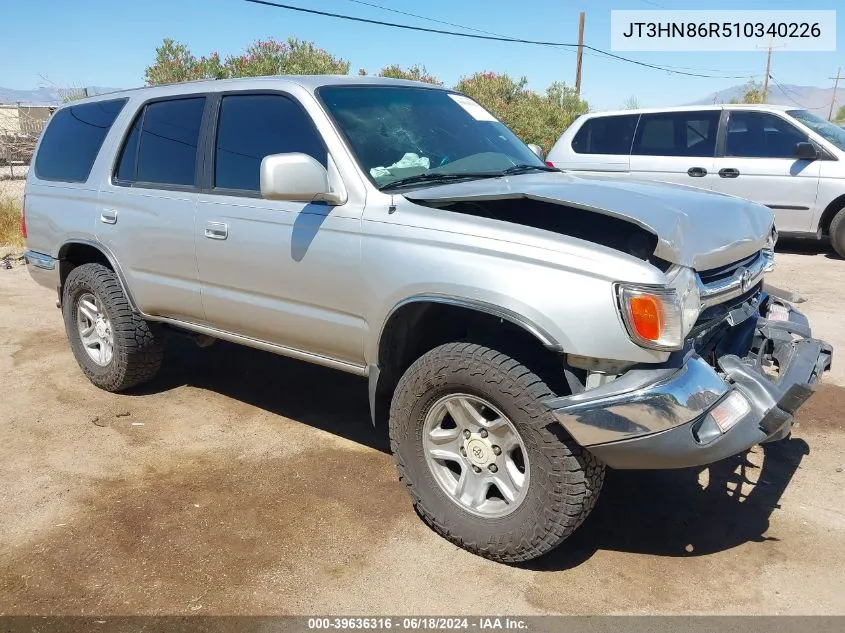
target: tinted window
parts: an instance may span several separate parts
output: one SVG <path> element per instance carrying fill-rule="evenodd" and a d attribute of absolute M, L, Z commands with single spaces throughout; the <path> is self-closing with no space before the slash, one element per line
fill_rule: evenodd
<path fill-rule="evenodd" d="M 277 95 L 233 95 L 222 98 L 215 154 L 215 186 L 221 188 L 258 191 L 261 159 L 270 154 L 300 152 L 310 155 L 323 165 L 327 166 L 327 153 L 321 139 L 309 117 L 296 102 L 289 98 Z"/>
<path fill-rule="evenodd" d="M 96 157 L 105 138 L 116 118 L 126 103 L 125 99 L 103 101 L 64 108 L 54 114 L 44 134 L 35 163 L 35 170 L 38 178 L 71 182 L 83 182 L 87 180 Z"/>
<path fill-rule="evenodd" d="M 780 116 L 767 113 L 734 111 L 730 113 L 727 131 L 725 151 L 726 156 L 758 158 L 794 158 L 795 145 L 799 142 L 807 142 L 809 137 Z"/>
<path fill-rule="evenodd" d="M 639 115 L 621 115 L 623 116 L 600 117 L 587 120 L 574 137 L 572 143 L 572 147 L 575 152 L 581 154 L 599 154 L 626 155 L 630 154 L 634 133 Z"/>
<path fill-rule="evenodd" d="M 151 103 L 146 106 L 143 116 L 137 155 L 136 180 L 140 182 L 180 185 L 193 185 L 195 180 L 196 156 L 205 98 L 191 98 Z M 127 141 L 132 141 L 131 134 Z"/>
<path fill-rule="evenodd" d="M 123 181 L 134 181 L 136 175 L 137 153 L 140 134 L 142 116 L 140 114 L 134 122 L 129 135 L 126 140 L 123 147 L 116 172 L 116 179 Z"/>
<path fill-rule="evenodd" d="M 637 130 L 632 153 L 638 155 L 701 157 L 714 156 L 720 115 L 720 111 L 692 112 L 660 113 L 642 115 Z"/>

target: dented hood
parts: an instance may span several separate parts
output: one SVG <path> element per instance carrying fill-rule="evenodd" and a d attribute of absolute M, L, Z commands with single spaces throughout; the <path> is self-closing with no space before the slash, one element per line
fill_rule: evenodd
<path fill-rule="evenodd" d="M 566 173 L 539 172 L 517 176 L 477 180 L 424 188 L 405 193 L 407 199 L 436 205 L 453 202 L 513 199 L 525 198 L 579 208 L 629 221 L 654 234 L 658 239 L 654 255 L 670 262 L 704 270 L 731 263 L 750 255 L 764 247 L 773 225 L 773 213 L 767 207 L 735 197 L 680 185 L 598 176 L 577 176 Z"/>

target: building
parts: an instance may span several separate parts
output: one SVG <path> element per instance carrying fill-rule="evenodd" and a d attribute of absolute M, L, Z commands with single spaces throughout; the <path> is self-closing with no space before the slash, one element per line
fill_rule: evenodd
<path fill-rule="evenodd" d="M 31 159 L 34 147 L 50 116 L 55 110 L 57 106 L 20 104 L 0 104 L 0 164 L 19 163 L 28 164 Z"/>

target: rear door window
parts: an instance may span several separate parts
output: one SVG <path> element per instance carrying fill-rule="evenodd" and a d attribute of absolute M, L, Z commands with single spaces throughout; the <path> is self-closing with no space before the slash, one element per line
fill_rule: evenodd
<path fill-rule="evenodd" d="M 627 115 L 600 117 L 588 119 L 576 134 L 572 141 L 572 148 L 577 154 L 629 155 L 639 115 Z"/>
<path fill-rule="evenodd" d="M 713 157 L 715 153 L 720 111 L 713 111 L 658 113 L 642 115 L 635 137 L 632 153 L 636 155 L 694 157 Z"/>
<path fill-rule="evenodd" d="M 145 106 L 136 119 L 124 143 L 115 175 L 119 182 L 131 183 L 135 182 L 158 185 L 194 186 L 195 182 L 198 146 L 205 102 L 205 97 L 195 97 L 153 102 Z"/>
<path fill-rule="evenodd" d="M 77 105 L 63 108 L 54 114 L 45 131 L 35 161 L 35 173 L 39 179 L 69 182 L 86 182 L 105 138 L 125 104 L 127 99 L 117 99 Z"/>

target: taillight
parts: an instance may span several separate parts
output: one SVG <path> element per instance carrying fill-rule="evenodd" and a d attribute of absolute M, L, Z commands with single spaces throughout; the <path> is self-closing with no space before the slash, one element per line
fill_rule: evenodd
<path fill-rule="evenodd" d="M 25 214 L 26 207 L 26 198 L 24 195 L 23 200 L 21 214 L 21 233 L 23 238 L 27 238 L 26 219 L 26 212 Z"/>
<path fill-rule="evenodd" d="M 545 161 L 546 166 L 554 168 L 557 167 L 550 161 Z"/>

